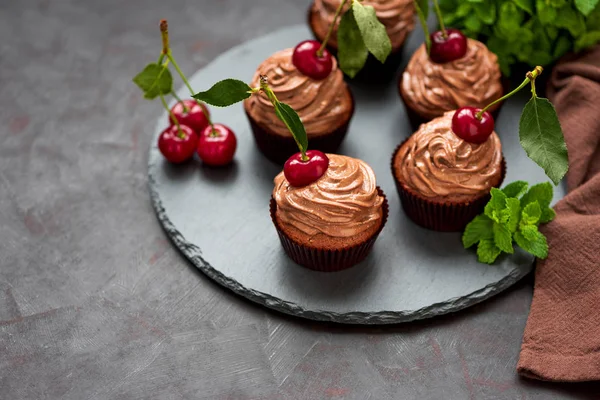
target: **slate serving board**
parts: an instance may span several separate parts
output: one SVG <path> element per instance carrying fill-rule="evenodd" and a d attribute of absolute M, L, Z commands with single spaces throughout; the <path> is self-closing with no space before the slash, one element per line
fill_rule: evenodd
<path fill-rule="evenodd" d="M 181 166 L 173 166 L 164 161 L 155 145 L 157 136 L 167 123 L 166 111 L 156 123 L 155 135 L 149 156 L 149 185 L 152 201 L 160 221 L 175 245 L 196 267 L 220 284 L 240 295 L 272 309 L 305 318 L 356 324 L 391 324 L 426 318 L 459 310 L 477 303 L 498 293 L 515 283 L 532 269 L 533 257 L 521 252 L 500 259 L 492 266 L 477 263 L 475 252 L 462 249 L 459 233 L 438 233 L 423 229 L 412 223 L 403 213 L 390 171 L 390 160 L 393 149 L 412 133 L 395 83 L 382 87 L 351 86 L 357 103 L 355 113 L 347 138 L 338 153 L 363 159 L 372 166 L 389 200 L 390 217 L 371 254 L 363 263 L 348 270 L 334 273 L 313 272 L 296 265 L 285 255 L 269 216 L 269 200 L 274 177 L 281 169 L 263 157 L 256 148 L 241 104 L 224 109 L 210 108 L 214 121 L 227 124 L 236 132 L 238 143 L 235 164 L 225 169 L 205 168 L 197 161 Z M 307 26 L 294 26 L 245 43 L 226 52 L 190 78 L 192 86 L 199 91 L 224 78 L 236 78 L 249 82 L 257 66 L 274 52 L 294 45 L 311 36 Z M 501 138 L 508 167 L 506 182 L 522 178 L 533 183 L 547 180 L 542 170 L 528 159 L 518 143 L 518 119 L 525 100 L 521 97 L 506 103 L 497 122 L 497 130 Z M 555 200 L 565 195 L 563 186 L 555 188 Z M 414 49 L 409 45 L 405 50 L 405 62 Z M 190 97 L 183 87 L 178 93 L 182 97 Z"/>

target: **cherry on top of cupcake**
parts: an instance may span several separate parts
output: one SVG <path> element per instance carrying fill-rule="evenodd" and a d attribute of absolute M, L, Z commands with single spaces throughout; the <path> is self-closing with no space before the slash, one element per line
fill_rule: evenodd
<path fill-rule="evenodd" d="M 385 27 L 378 19 L 374 9 L 371 5 L 364 6 L 357 0 L 341 0 L 324 40 L 320 43 L 315 40 L 307 40 L 300 43 L 295 47 L 292 59 L 296 68 L 305 75 L 317 80 L 325 79 L 332 71 L 332 56 L 326 47 L 333 32 L 338 19 L 347 4 L 351 4 L 349 8 L 342 16 L 338 29 L 338 57 L 340 69 L 352 79 L 364 66 L 370 53 L 383 64 L 392 50 L 392 44 Z"/>
<path fill-rule="evenodd" d="M 426 20 L 429 12 L 429 0 L 415 0 L 415 7 L 425 34 L 426 47 L 431 61 L 442 64 L 450 62 L 464 57 L 467 52 L 468 42 L 466 37 L 460 30 L 451 28 L 446 28 L 444 24 L 440 8 L 437 0 L 433 1 L 438 21 L 441 29 L 430 34 L 429 33 Z"/>
<path fill-rule="evenodd" d="M 535 88 L 535 80 L 543 71 L 542 66 L 537 66 L 534 70 L 527 73 L 524 81 L 516 89 L 491 103 L 482 109 L 471 107 L 461 107 L 455 113 L 452 120 L 452 130 L 457 136 L 466 141 L 479 144 L 485 142 L 494 130 L 494 120 L 487 110 L 493 105 L 510 97 L 529 84 L 531 85 L 532 96 L 524 108 L 519 122 L 519 136 L 521 145 L 530 159 L 543 168 L 547 176 L 557 185 L 567 172 L 568 168 L 568 153 L 561 126 L 554 108 L 548 99 L 538 97 Z"/>
<path fill-rule="evenodd" d="M 308 138 L 303 124 L 297 113 L 288 105 L 279 101 L 270 87 L 266 76 L 260 75 L 260 86 L 253 88 L 242 81 L 234 79 L 226 79 L 216 83 L 206 91 L 197 93 L 193 97 L 199 101 L 203 101 L 214 106 L 223 107 L 229 106 L 244 100 L 257 93 L 262 91 L 272 103 L 277 117 L 285 124 L 295 141 L 300 151 L 289 158 L 284 165 L 284 174 L 292 186 L 299 187 L 305 186 L 319 179 L 327 171 L 329 160 L 325 154 L 317 150 L 308 150 Z"/>

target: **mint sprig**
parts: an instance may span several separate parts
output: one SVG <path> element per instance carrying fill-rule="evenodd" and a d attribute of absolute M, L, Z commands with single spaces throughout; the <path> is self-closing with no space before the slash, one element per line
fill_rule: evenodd
<path fill-rule="evenodd" d="M 494 187 L 491 191 L 491 198 L 482 214 L 475 217 L 466 227 L 462 237 L 463 247 L 469 248 L 477 244 L 477 250 L 478 260 L 483 263 L 492 264 L 501 253 L 513 254 L 514 250 L 514 242 L 524 250 L 537 257 L 544 259 L 548 254 L 548 246 L 546 238 L 538 229 L 539 224 L 550 222 L 555 216 L 555 212 L 550 206 L 553 195 L 552 185 L 548 182 L 534 185 L 527 192 L 528 184 L 523 181 L 515 181 L 501 190 Z"/>
<path fill-rule="evenodd" d="M 379 62 L 384 63 L 392 50 L 392 45 L 387 33 L 385 26 L 379 21 L 373 7 L 362 5 L 358 0 L 350 0 L 352 4 L 349 10 L 342 16 L 338 30 L 338 58 L 341 70 L 347 75 L 352 78 L 363 68 L 367 59 L 368 53 L 371 53 Z M 344 0 L 342 6 L 348 1 Z"/>
<path fill-rule="evenodd" d="M 195 99 L 205 102 L 214 106 L 225 107 L 235 104 L 248 98 L 261 90 L 271 102 L 275 110 L 275 114 L 287 127 L 303 155 L 306 159 L 306 152 L 308 148 L 308 140 L 305 128 L 298 114 L 288 105 L 279 101 L 273 91 L 268 84 L 268 79 L 264 76 L 260 76 L 260 87 L 253 88 L 244 82 L 236 79 L 225 79 L 214 84 L 211 88 L 206 91 L 200 92 L 193 95 Z"/>

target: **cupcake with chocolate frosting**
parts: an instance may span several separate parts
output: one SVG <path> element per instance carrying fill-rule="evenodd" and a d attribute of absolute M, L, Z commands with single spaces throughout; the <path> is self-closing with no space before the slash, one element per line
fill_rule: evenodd
<path fill-rule="evenodd" d="M 252 88 L 259 85 L 261 75 L 266 76 L 269 84 L 276 95 L 281 101 L 291 106 L 299 115 L 305 127 L 312 148 L 327 152 L 335 152 L 346 135 L 354 109 L 353 97 L 334 58 L 332 70 L 326 78 L 317 80 L 301 73 L 291 61 L 294 49 L 290 48 L 275 53 L 259 66 L 252 80 Z M 294 140 L 286 126 L 277 116 L 274 107 L 266 95 L 262 92 L 258 95 L 252 96 L 244 101 L 244 108 L 250 122 L 257 145 L 266 157 L 275 162 L 282 164 L 290 156 L 298 151 Z"/>
<path fill-rule="evenodd" d="M 433 62 L 424 44 L 414 53 L 401 77 L 399 85 L 399 91 L 414 129 L 416 130 L 419 124 L 443 115 L 447 111 L 454 110 L 467 105 L 482 108 L 489 103 L 503 95 L 504 87 L 497 57 L 482 43 L 473 39 L 467 39 L 466 53 L 460 58 L 445 63 Z M 498 110 L 500 102 L 489 111 L 493 113 Z"/>
<path fill-rule="evenodd" d="M 506 168 L 499 137 L 494 131 L 486 141 L 480 144 L 472 143 L 459 138 L 452 130 L 452 119 L 455 111 L 451 111 L 423 125 L 396 149 L 392 158 L 392 171 L 403 208 L 408 216 L 416 223 L 426 228 L 439 231 L 461 231 L 476 215 L 480 214 L 491 196 L 489 194 L 492 187 L 499 187 L 504 179 Z"/>
<path fill-rule="evenodd" d="M 363 161 L 342 155 L 326 154 L 329 161 L 327 169 L 319 179 L 305 186 L 295 187 L 287 180 L 284 171 L 277 175 L 271 201 L 271 216 L 285 251 L 292 260 L 307 268 L 323 271 L 334 271 L 348 268 L 362 261 L 369 253 L 377 237 L 383 228 L 388 217 L 388 206 L 384 193 L 377 187 L 374 171 Z"/>
<path fill-rule="evenodd" d="M 373 6 L 379 20 L 385 27 L 392 44 L 392 52 L 383 65 L 370 54 L 365 66 L 354 79 L 372 82 L 386 82 L 394 78 L 401 61 L 401 51 L 408 35 L 415 28 L 415 8 L 412 0 L 367 0 L 360 2 L 365 6 Z M 314 0 L 309 10 L 309 25 L 315 37 L 320 41 L 324 40 L 333 21 L 337 9 L 343 0 Z M 333 32 L 327 44 L 332 54 L 336 54 L 338 49 L 337 34 L 339 22 L 338 20 L 333 28 Z M 347 2 L 344 12 L 350 7 L 351 2 Z"/>

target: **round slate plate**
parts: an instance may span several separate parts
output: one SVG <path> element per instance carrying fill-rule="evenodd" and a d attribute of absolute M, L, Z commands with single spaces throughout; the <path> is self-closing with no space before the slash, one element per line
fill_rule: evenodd
<path fill-rule="evenodd" d="M 437 233 L 420 228 L 407 219 L 401 208 L 390 171 L 390 160 L 393 149 L 411 132 L 395 83 L 381 88 L 351 86 L 356 99 L 356 111 L 347 137 L 339 153 L 363 159 L 372 166 L 389 200 L 390 217 L 371 254 L 363 263 L 345 271 L 334 273 L 319 273 L 299 267 L 285 256 L 269 216 L 269 200 L 274 178 L 281 169 L 264 158 L 256 148 L 241 104 L 224 109 L 212 107 L 213 120 L 228 124 L 238 135 L 238 149 L 234 166 L 223 169 L 209 169 L 196 162 L 181 166 L 173 166 L 164 161 L 155 145 L 156 138 L 167 122 L 166 112 L 158 121 L 149 159 L 149 179 L 151 196 L 160 221 L 175 244 L 195 266 L 220 284 L 253 301 L 279 311 L 310 319 L 359 324 L 388 324 L 426 318 L 462 309 L 488 298 L 512 285 L 531 270 L 533 257 L 521 252 L 500 259 L 492 266 L 477 263 L 475 252 L 462 249 L 459 233 Z M 231 49 L 192 77 L 191 84 L 197 90 L 205 90 L 216 81 L 226 78 L 236 78 L 249 82 L 257 66 L 275 51 L 289 47 L 311 36 L 307 28 L 300 26 L 281 30 Z M 508 165 L 507 183 L 518 178 L 538 183 L 546 180 L 544 173 L 526 157 L 518 142 L 517 127 L 523 99 L 506 103 L 497 124 Z M 556 198 L 564 196 L 560 186 L 556 191 Z M 182 97 L 189 97 L 183 88 L 178 94 Z M 413 50 L 409 46 L 404 52 L 411 54 Z"/>

